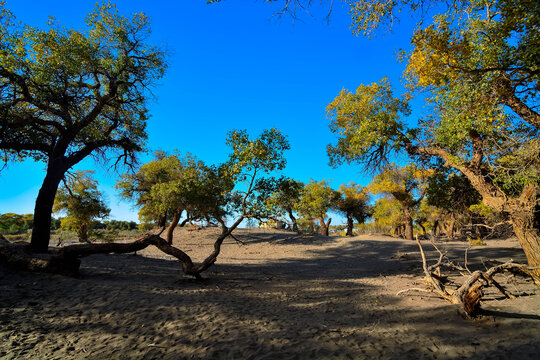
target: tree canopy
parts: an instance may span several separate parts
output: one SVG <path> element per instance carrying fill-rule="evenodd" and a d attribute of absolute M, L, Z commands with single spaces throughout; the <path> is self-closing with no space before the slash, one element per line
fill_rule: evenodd
<path fill-rule="evenodd" d="M 335 209 L 344 214 L 347 219 L 347 227 L 346 236 L 353 236 L 354 219 L 360 224 L 364 223 L 371 214 L 371 208 L 369 205 L 369 197 L 367 189 L 357 184 L 351 182 L 348 184 L 342 184 L 339 188 L 340 197 L 336 200 Z"/>
<path fill-rule="evenodd" d="M 355 94 L 344 91 L 328 106 L 332 132 L 338 133 L 338 144 L 329 146 L 329 154 L 336 164 L 343 161 L 362 163 L 370 168 L 384 163 L 391 152 L 404 150 L 413 157 L 428 160 L 434 157 L 443 160 L 446 165 L 463 173 L 482 196 L 484 204 L 495 210 L 510 213 L 515 231 L 524 249 L 531 266 L 540 265 L 540 238 L 535 220 L 539 189 L 538 169 L 539 165 L 538 115 L 539 63 L 539 4 L 535 1 L 500 0 L 496 1 L 460 2 L 456 8 L 454 3 L 444 12 L 437 14 L 429 26 L 420 26 L 412 36 L 412 51 L 403 55 L 406 65 L 405 75 L 409 92 L 402 99 L 394 97 L 390 85 L 386 79 L 376 84 L 360 86 Z M 403 117 L 409 113 L 406 109 L 407 99 L 421 91 L 427 99 L 432 114 L 420 120 L 418 127 L 404 126 Z M 376 130 L 371 124 L 372 119 L 378 125 Z M 375 15 L 379 9 L 375 8 L 370 11 Z M 410 4 L 404 1 L 396 4 Z M 373 136 L 374 130 L 380 136 Z"/>
<path fill-rule="evenodd" d="M 336 202 L 340 195 L 340 194 L 329 186 L 329 182 L 324 180 L 318 181 L 311 180 L 302 189 L 300 201 L 297 206 L 297 209 L 302 216 L 312 219 L 318 219 L 321 230 L 321 234 L 328 236 L 329 232 L 329 227 L 332 219 L 330 218 L 326 220 L 328 211 L 335 206 Z"/>
<path fill-rule="evenodd" d="M 69 177 L 59 189 L 56 195 L 53 211 L 54 213 L 62 212 L 67 215 L 61 219 L 61 227 L 77 231 L 80 242 L 88 242 L 88 231 L 93 220 L 108 218 L 110 210 L 104 202 L 103 195 L 97 188 L 98 183 L 92 177 L 93 171 L 77 171 Z"/>
<path fill-rule="evenodd" d="M 146 121 L 148 117 L 147 105 L 150 87 L 163 75 L 166 66 L 164 51 L 147 44 L 149 29 L 149 20 L 143 13 L 134 14 L 130 19 L 120 15 L 114 6 L 109 3 L 99 6 L 86 18 L 87 31 L 67 29 L 51 21 L 47 29 L 20 25 L 2 2 L 0 12 L 0 35 L 1 39 L 0 60 L 0 146 L 5 162 L 29 157 L 47 164 L 47 173 L 36 202 L 32 243 L 34 250 L 46 251 L 49 240 L 50 215 L 55 194 L 59 183 L 65 172 L 90 154 L 98 156 L 110 151 L 107 158 L 116 152 L 117 160 L 132 164 L 136 152 L 144 148 Z"/>

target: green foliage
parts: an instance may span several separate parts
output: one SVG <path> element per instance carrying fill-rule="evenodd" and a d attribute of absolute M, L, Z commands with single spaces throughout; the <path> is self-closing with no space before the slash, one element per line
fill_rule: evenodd
<path fill-rule="evenodd" d="M 275 191 L 266 199 L 266 203 L 269 213 L 273 214 L 275 217 L 282 218 L 294 212 L 300 199 L 302 190 L 304 186 L 303 183 L 290 178 L 283 177 L 277 181 L 277 182 Z"/>
<path fill-rule="evenodd" d="M 335 206 L 336 203 L 340 196 L 340 193 L 336 191 L 329 186 L 329 182 L 324 180 L 317 182 L 311 179 L 310 182 L 303 187 L 299 203 L 297 205 L 297 209 L 302 216 L 309 219 L 312 218 L 318 219 L 319 218 L 324 219 L 328 211 Z"/>
<path fill-rule="evenodd" d="M 331 163 L 354 162 L 362 164 L 366 170 L 374 170 L 384 163 L 392 152 L 406 150 L 409 155 L 428 160 L 433 156 L 444 160 L 445 164 L 464 173 L 481 193 L 487 205 L 503 210 L 505 202 L 496 199 L 519 196 L 527 184 L 539 185 L 540 141 L 536 132 L 540 125 L 540 116 L 537 111 L 539 82 L 540 48 L 540 4 L 536 1 L 500 0 L 496 1 L 450 2 L 439 8 L 431 24 L 424 26 L 421 20 L 412 38 L 413 49 L 402 57 L 406 62 L 405 78 L 410 92 L 404 96 L 406 100 L 420 91 L 426 97 L 430 115 L 421 120 L 417 128 L 406 128 L 400 118 L 408 113 L 406 101 L 393 97 L 389 83 L 385 78 L 379 84 L 361 85 L 354 95 L 344 89 L 328 107 L 332 131 L 338 135 L 338 144 L 327 147 Z M 395 11 L 408 8 L 413 10 L 435 2 L 425 1 L 404 1 L 386 2 L 375 0 L 353 1 L 353 17 L 360 30 L 373 29 L 394 19 Z"/>
<path fill-rule="evenodd" d="M 28 229 L 31 229 L 33 224 L 33 214 L 27 214 L 23 215 L 12 213 L 6 213 L 0 215 L 0 234 L 8 235 L 12 235 L 26 233 Z"/>
<path fill-rule="evenodd" d="M 388 154 L 393 150 L 399 150 L 402 145 L 401 133 L 404 127 L 399 117 L 409 115 L 409 109 L 406 102 L 393 97 L 392 90 L 389 82 L 386 78 L 377 83 L 366 85 L 360 85 L 354 94 L 344 89 L 327 107 L 327 117 L 331 119 L 330 130 L 339 136 L 336 146 L 329 145 L 328 149 L 331 165 L 336 166 L 345 161 L 349 163 L 356 162 L 363 164 L 368 168 L 378 168 L 387 161 Z"/>
<path fill-rule="evenodd" d="M 345 184 L 340 185 L 339 190 L 340 195 L 335 204 L 335 209 L 343 213 L 348 218 L 355 219 L 359 223 L 364 223 L 371 214 L 371 208 L 369 205 L 369 196 L 366 188 L 352 182 Z"/>
<path fill-rule="evenodd" d="M 116 186 L 121 192 L 122 197 L 133 200 L 140 209 L 139 214 L 140 219 L 145 222 L 159 220 L 163 217 L 171 217 L 173 213 L 187 211 L 189 217 L 200 218 L 209 215 L 217 210 L 223 203 L 223 195 L 232 189 L 231 179 L 224 175 L 224 169 L 209 167 L 190 154 L 183 156 L 176 154 L 167 156 L 163 153 L 156 153 L 156 159 L 141 166 L 135 174 L 125 174 Z M 224 214 L 214 213 L 216 217 Z"/>
<path fill-rule="evenodd" d="M 381 173 L 374 177 L 368 189 L 374 194 L 384 194 L 389 195 L 404 205 L 413 206 L 418 202 L 417 198 L 423 195 L 426 186 L 427 180 L 431 175 L 432 171 L 418 168 L 415 164 L 410 163 L 403 167 L 393 164 L 389 164 Z"/>
<path fill-rule="evenodd" d="M 119 15 L 114 5 L 108 3 L 97 7 L 86 19 L 87 31 L 81 31 L 63 28 L 52 20 L 46 30 L 35 27 L 19 25 L 14 16 L 1 4 L 0 33 L 2 40 L 2 48 L 0 52 L 0 84 L 2 91 L 0 106 L 4 115 L 0 136 L 0 148 L 11 158 L 31 157 L 44 161 L 58 154 L 64 155 L 69 167 L 96 150 L 117 149 L 124 157 L 144 147 L 146 121 L 148 117 L 146 105 L 147 90 L 163 73 L 165 68 L 164 53 L 159 49 L 146 45 L 149 29 L 149 19 L 143 14 L 134 14 L 131 19 Z"/>
<path fill-rule="evenodd" d="M 380 197 L 375 203 L 372 216 L 379 229 L 384 229 L 384 232 L 389 232 L 395 228 L 403 222 L 403 211 L 401 203 L 394 199 L 390 198 Z"/>
<path fill-rule="evenodd" d="M 91 178 L 92 171 L 76 171 L 73 176 L 68 178 L 57 193 L 53 209 L 54 213 L 65 212 L 66 216 L 61 219 L 61 227 L 65 229 L 78 231 L 81 240 L 86 240 L 87 232 L 94 220 L 105 218 L 109 215 L 110 209 L 105 205 L 102 194 L 97 188 L 97 181 Z"/>
<path fill-rule="evenodd" d="M 136 205 L 141 208 L 139 215 L 142 221 L 155 221 L 185 211 L 190 219 L 213 219 L 221 223 L 225 216 L 235 214 L 242 216 L 263 217 L 266 213 L 266 200 L 276 188 L 276 179 L 261 176 L 284 168 L 286 163 L 283 153 L 289 147 L 286 137 L 275 129 L 265 130 L 257 139 L 251 139 L 245 131 L 231 131 L 226 141 L 232 150 L 227 163 L 216 166 L 208 166 L 193 156 L 188 154 L 182 157 L 178 154 L 168 156 L 161 152 L 156 153 L 156 159 L 141 166 L 135 174 L 124 175 L 117 185 L 123 197 L 134 201 Z"/>
<path fill-rule="evenodd" d="M 436 207 L 448 214 L 451 213 L 457 214 L 466 212 L 472 204 L 478 204 L 481 200 L 481 196 L 472 186 L 469 180 L 464 175 L 457 173 L 450 172 L 443 170 L 439 171 L 435 171 L 432 176 L 428 179 L 428 185 L 426 191 L 427 205 Z"/>

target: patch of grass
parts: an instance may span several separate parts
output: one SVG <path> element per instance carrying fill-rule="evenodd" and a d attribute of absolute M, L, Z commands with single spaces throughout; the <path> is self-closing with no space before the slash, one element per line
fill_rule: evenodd
<path fill-rule="evenodd" d="M 468 237 L 467 240 L 468 238 L 469 245 L 474 246 L 486 246 L 487 244 L 480 238 L 473 239 L 473 238 Z"/>

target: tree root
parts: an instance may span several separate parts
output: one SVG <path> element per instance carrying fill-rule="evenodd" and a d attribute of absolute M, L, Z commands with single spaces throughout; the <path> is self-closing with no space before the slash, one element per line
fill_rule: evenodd
<path fill-rule="evenodd" d="M 507 299 L 516 297 L 510 293 L 500 284 L 494 279 L 494 275 L 504 272 L 510 272 L 514 274 L 532 278 L 534 282 L 539 283 L 540 279 L 534 272 L 525 265 L 513 263 L 512 261 L 493 266 L 485 271 L 478 270 L 471 273 L 466 266 L 464 268 L 455 264 L 448 260 L 444 263 L 442 263 L 447 254 L 441 252 L 432 241 L 432 245 L 439 252 L 440 256 L 437 263 L 428 267 L 424 251 L 422 246 L 417 236 L 416 240 L 422 257 L 422 263 L 426 281 L 429 285 L 429 289 L 412 288 L 400 291 L 397 295 L 413 291 L 432 292 L 451 303 L 462 305 L 466 315 L 470 318 L 474 318 L 482 314 L 480 302 L 484 294 L 484 289 L 492 285 L 500 291 Z M 460 271 L 467 270 L 468 276 L 461 285 L 454 289 L 450 288 L 451 284 L 447 283 L 447 278 L 441 276 L 441 266 Z"/>

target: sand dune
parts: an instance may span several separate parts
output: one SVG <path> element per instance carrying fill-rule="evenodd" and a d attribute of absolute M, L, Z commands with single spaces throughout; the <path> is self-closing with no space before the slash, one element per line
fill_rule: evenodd
<path fill-rule="evenodd" d="M 455 359 L 473 356 L 477 358 L 536 359 L 540 353 L 540 294 L 532 284 L 512 283 L 512 277 L 500 277 L 511 292 L 523 295 L 513 300 L 505 300 L 496 292 L 488 292 L 483 307 L 492 312 L 481 320 L 469 321 L 461 317 L 456 307 L 426 293 L 396 296 L 397 291 L 414 286 L 423 286 L 420 259 L 414 242 L 378 236 L 338 237 L 300 237 L 288 232 L 240 230 L 238 236 L 246 245 L 227 240 L 217 264 L 204 274 L 210 279 L 202 283 L 183 276 L 179 263 L 155 249 L 149 248 L 135 255 L 98 255 L 83 259 L 82 278 L 76 279 L 55 275 L 18 272 L 0 268 L 0 358 L 12 359 L 338 359 L 386 358 L 391 359 Z M 471 267 L 481 266 L 483 259 L 513 260 L 524 262 L 524 256 L 515 239 L 489 241 L 488 246 L 472 248 L 469 253 Z M 196 260 L 202 260 L 210 251 L 217 229 L 194 230 L 177 229 L 174 242 Z M 466 243 L 445 241 L 442 245 L 453 256 L 462 258 Z"/>

